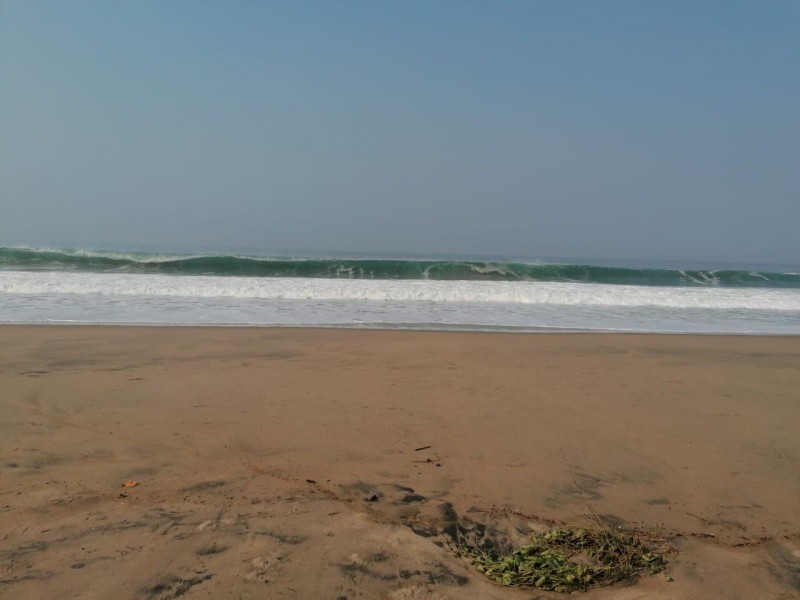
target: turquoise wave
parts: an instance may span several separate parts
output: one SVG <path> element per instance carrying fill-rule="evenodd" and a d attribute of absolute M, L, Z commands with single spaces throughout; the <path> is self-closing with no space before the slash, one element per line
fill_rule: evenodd
<path fill-rule="evenodd" d="M 194 256 L 160 256 L 151 254 L 87 252 L 0 247 L 0 268 L 28 270 L 62 270 L 231 276 L 375 279 L 574 282 L 658 286 L 705 286 L 783 288 L 800 288 L 800 274 L 735 270 L 640 269 L 568 264 L 533 264 L 513 262 L 497 262 L 434 260 L 335 259 L 295 259 L 216 255 Z"/>

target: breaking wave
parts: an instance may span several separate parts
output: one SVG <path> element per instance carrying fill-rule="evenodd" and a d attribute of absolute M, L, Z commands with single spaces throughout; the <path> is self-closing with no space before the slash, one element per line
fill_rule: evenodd
<path fill-rule="evenodd" d="M 285 258 L 221 255 L 161 255 L 142 253 L 124 253 L 0 247 L 0 268 L 7 270 L 78 271 L 86 272 L 263 277 L 331 279 L 532 282 L 589 283 L 617 285 L 674 287 L 794 288 L 800 290 L 800 274 L 738 270 L 641 269 L 567 264 L 532 264 L 516 262 L 492 262 L 445 260 L 329 259 Z"/>

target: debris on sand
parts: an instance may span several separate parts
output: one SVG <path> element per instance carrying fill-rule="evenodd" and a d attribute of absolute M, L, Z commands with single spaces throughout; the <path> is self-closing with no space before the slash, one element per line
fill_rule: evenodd
<path fill-rule="evenodd" d="M 496 583 L 506 586 L 531 587 L 547 591 L 564 592 L 585 591 L 591 588 L 607 586 L 622 580 L 634 578 L 644 572 L 655 574 L 665 570 L 666 562 L 663 556 L 648 548 L 639 538 L 604 528 L 557 528 L 542 534 L 532 534 L 531 539 L 532 543 L 521 547 L 506 556 L 500 556 L 488 550 L 466 544 L 462 539 L 448 544 L 449 549 L 457 555 L 468 559 L 477 569 Z"/>

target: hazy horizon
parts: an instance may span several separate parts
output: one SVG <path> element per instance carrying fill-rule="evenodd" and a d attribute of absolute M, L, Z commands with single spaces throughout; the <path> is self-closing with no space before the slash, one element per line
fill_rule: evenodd
<path fill-rule="evenodd" d="M 795 0 L 667 3 L 425 2 L 168 3 L 0 2 L 0 245 L 214 249 L 243 248 L 270 253 L 384 254 L 541 257 L 796 265 L 800 260 L 800 110 L 800 3 Z"/>

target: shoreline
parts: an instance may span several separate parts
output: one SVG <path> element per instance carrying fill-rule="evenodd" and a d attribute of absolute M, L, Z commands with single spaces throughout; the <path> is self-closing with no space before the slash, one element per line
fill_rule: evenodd
<path fill-rule="evenodd" d="M 347 324 L 321 325 L 243 324 L 220 323 L 194 324 L 134 323 L 122 322 L 118 323 L 82 322 L 0 322 L 0 328 L 9 327 L 68 327 L 126 328 L 177 329 L 196 329 L 277 330 L 368 331 L 491 334 L 602 335 L 641 336 L 675 336 L 765 338 L 800 338 L 800 333 L 720 332 L 649 331 L 610 329 L 590 329 L 547 327 L 527 328 L 512 326 L 490 326 L 482 327 L 451 325 L 437 328 L 421 326 L 389 325 L 382 324 L 370 325 L 355 325 Z"/>
<path fill-rule="evenodd" d="M 789 336 L 573 332 L 523 336 L 511 332 L 421 331 L 338 328 L 34 325 L 0 324 L 0 432 L 0 596 L 49 598 L 118 596 L 123 598 L 278 597 L 433 599 L 564 598 L 558 594 L 500 588 L 441 547 L 453 525 L 476 528 L 516 544 L 526 543 L 524 533 L 553 524 L 586 524 L 588 514 L 624 531 L 658 532 L 677 548 L 665 574 L 586 593 L 586 599 L 792 598 L 800 588 L 800 520 L 797 515 L 800 399 L 800 338 Z"/>

